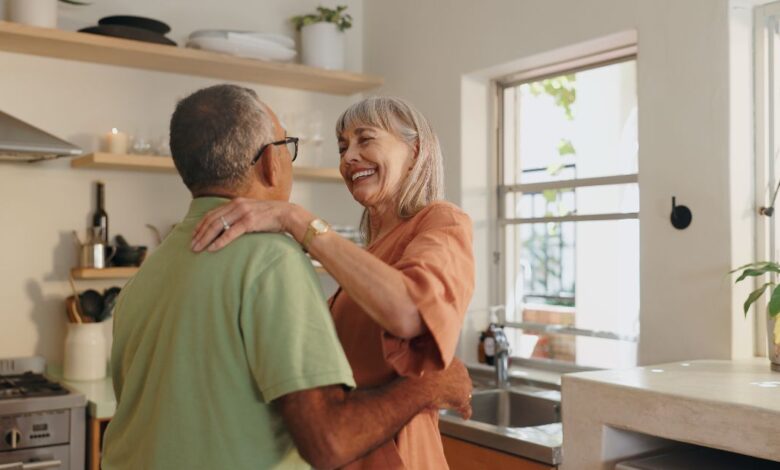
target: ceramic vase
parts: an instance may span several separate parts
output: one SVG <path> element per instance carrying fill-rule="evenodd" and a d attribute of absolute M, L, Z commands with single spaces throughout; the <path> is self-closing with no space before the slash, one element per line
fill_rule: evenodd
<path fill-rule="evenodd" d="M 344 69 L 345 63 L 345 45 L 344 32 L 338 30 L 337 24 L 325 22 L 320 22 L 304 26 L 301 30 L 301 44 L 302 62 L 303 64 L 327 69 L 338 70 Z"/>
<path fill-rule="evenodd" d="M 58 0 L 7 0 L 7 17 L 9 21 L 26 25 L 50 28 L 57 28 L 57 14 Z"/>
<path fill-rule="evenodd" d="M 774 318 L 767 316 L 767 331 L 768 345 L 767 354 L 770 361 L 771 369 L 774 371 L 780 372 L 780 344 L 777 343 L 777 339 L 775 333 L 776 322 L 780 319 L 780 314 Z"/>

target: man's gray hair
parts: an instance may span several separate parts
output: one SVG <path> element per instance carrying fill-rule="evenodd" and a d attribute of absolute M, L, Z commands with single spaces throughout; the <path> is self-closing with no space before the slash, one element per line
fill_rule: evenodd
<path fill-rule="evenodd" d="M 209 188 L 239 189 L 246 183 L 251 161 L 262 144 L 269 142 L 273 135 L 273 123 L 267 109 L 253 90 L 229 84 L 221 84 L 199 90 L 179 101 L 170 121 L 170 148 L 176 168 L 188 189 L 193 193 Z"/>

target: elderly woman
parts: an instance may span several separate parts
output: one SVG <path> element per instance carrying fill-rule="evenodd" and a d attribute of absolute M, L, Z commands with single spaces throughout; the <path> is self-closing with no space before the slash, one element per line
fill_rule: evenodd
<path fill-rule="evenodd" d="M 302 207 L 286 202 L 236 200 L 209 213 L 200 223 L 193 238 L 193 249 L 215 251 L 247 231 L 281 231 L 290 233 L 341 285 L 329 302 L 338 334 L 359 387 L 374 387 L 391 381 L 398 376 L 421 375 L 424 371 L 445 369 L 453 358 L 461 326 L 474 288 L 474 268 L 470 218 L 456 206 L 443 201 L 442 155 L 438 140 L 426 119 L 406 101 L 388 97 L 372 97 L 353 105 L 342 114 L 336 126 L 340 156 L 340 172 L 352 197 L 365 208 L 360 226 L 368 245 L 366 250 L 329 230 L 326 223 Z M 436 469 L 447 468 L 438 428 L 438 410 L 431 410 L 417 416 L 398 432 L 396 438 L 352 464 L 347 468 L 385 468 Z"/>

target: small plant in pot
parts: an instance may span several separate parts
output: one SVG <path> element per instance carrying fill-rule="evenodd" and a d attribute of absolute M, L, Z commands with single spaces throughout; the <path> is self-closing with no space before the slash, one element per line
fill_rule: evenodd
<path fill-rule="evenodd" d="M 321 6 L 317 7 L 315 13 L 295 16 L 290 20 L 297 31 L 301 32 L 301 42 L 302 64 L 329 69 L 343 69 L 345 61 L 345 52 L 344 31 L 352 27 L 352 17 L 345 12 L 347 6 L 341 5 L 333 9 Z"/>
<path fill-rule="evenodd" d="M 749 294 L 743 305 L 744 314 L 747 315 L 751 306 L 768 290 L 771 292 L 767 308 L 768 355 L 771 362 L 771 370 L 780 371 L 780 316 L 780 284 L 769 280 Z M 736 269 L 730 273 L 740 272 L 735 284 L 749 278 L 756 278 L 774 274 L 780 274 L 780 264 L 769 261 L 764 261 L 747 264 Z"/>

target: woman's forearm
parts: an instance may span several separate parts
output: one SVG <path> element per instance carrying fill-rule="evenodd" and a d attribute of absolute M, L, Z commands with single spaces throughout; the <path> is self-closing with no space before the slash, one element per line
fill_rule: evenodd
<path fill-rule="evenodd" d="M 318 260 L 355 302 L 385 330 L 398 338 L 410 339 L 424 333 L 427 329 L 415 304 L 409 294 L 404 281 L 404 275 L 398 270 L 380 260 L 350 241 L 331 231 L 314 237 L 308 248 L 309 253 Z M 292 205 L 284 224 L 285 230 L 300 242 L 303 238 L 310 222 L 316 217 L 298 205 Z"/>

